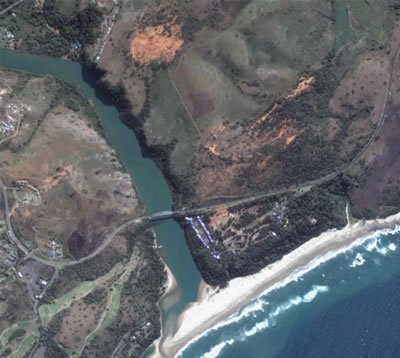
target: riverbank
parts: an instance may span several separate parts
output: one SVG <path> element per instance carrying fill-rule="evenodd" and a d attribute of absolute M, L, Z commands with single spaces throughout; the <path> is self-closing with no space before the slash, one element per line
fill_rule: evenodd
<path fill-rule="evenodd" d="M 206 331 L 216 327 L 239 309 L 247 305 L 257 297 L 284 285 L 329 259 L 362 243 L 370 236 L 379 230 L 391 228 L 400 223 L 400 213 L 384 219 L 361 221 L 349 224 L 341 230 L 332 230 L 324 233 L 317 237 L 310 240 L 275 263 L 266 267 L 258 273 L 251 276 L 232 280 L 228 287 L 220 290 L 212 288 L 204 284 L 200 285 L 197 302 L 189 305 L 178 319 L 178 330 L 161 338 L 157 343 L 158 345 L 155 356 L 172 357 Z"/>
<path fill-rule="evenodd" d="M 10 70 L 22 71 L 38 75 L 49 75 L 77 86 L 82 92 L 84 96 L 91 100 L 101 121 L 110 143 L 115 149 L 120 160 L 133 179 L 139 194 L 149 214 L 172 209 L 172 198 L 171 193 L 163 175 L 152 160 L 135 135 L 120 119 L 120 115 L 116 107 L 112 105 L 113 99 L 107 96 L 111 93 L 103 92 L 96 84 L 95 78 L 89 79 L 88 71 L 79 64 L 48 57 L 37 56 L 8 50 L 0 49 L 0 67 Z M 200 278 L 199 274 L 192 260 L 186 244 L 183 232 L 176 222 L 172 219 L 159 222 L 154 226 L 157 237 L 157 244 L 162 246 L 158 253 L 161 258 L 172 272 L 177 284 L 176 289 L 169 284 L 165 292 L 172 292 L 168 295 L 169 308 L 162 311 L 162 323 L 168 322 L 170 317 L 177 317 L 188 303 L 195 301 Z M 164 301 L 160 307 L 164 307 Z"/>
<path fill-rule="evenodd" d="M 158 304 L 160 311 L 161 312 L 163 308 L 169 307 L 174 303 L 175 299 L 175 293 L 178 288 L 178 285 L 176 280 L 172 272 L 164 260 L 162 260 L 167 275 L 167 279 L 165 283 L 164 292 L 159 301 Z M 161 301 L 162 303 L 162 308 L 161 305 Z M 161 322 L 162 324 L 162 319 Z"/>

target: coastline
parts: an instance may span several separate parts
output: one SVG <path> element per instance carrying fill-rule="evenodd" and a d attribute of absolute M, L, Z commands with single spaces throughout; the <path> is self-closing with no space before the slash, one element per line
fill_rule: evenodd
<path fill-rule="evenodd" d="M 198 301 L 189 305 L 178 318 L 178 329 L 172 334 L 164 334 L 154 343 L 155 347 L 154 357 L 170 357 L 175 356 L 191 343 L 207 331 L 222 325 L 223 321 L 258 297 L 283 286 L 335 256 L 341 253 L 361 244 L 378 230 L 394 228 L 396 224 L 400 224 L 400 212 L 384 219 L 379 219 L 350 223 L 340 230 L 330 230 L 308 241 L 276 262 L 270 265 L 253 275 L 245 277 L 233 279 L 225 289 L 218 289 L 208 286 L 202 281 L 199 288 Z"/>

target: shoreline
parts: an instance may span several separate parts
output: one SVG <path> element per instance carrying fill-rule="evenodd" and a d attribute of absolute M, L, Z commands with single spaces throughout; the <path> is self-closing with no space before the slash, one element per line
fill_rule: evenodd
<path fill-rule="evenodd" d="M 173 300 L 175 295 L 174 294 L 178 286 L 175 277 L 166 262 L 160 257 L 162 263 L 163 263 L 164 267 L 167 277 L 164 288 L 164 292 L 157 302 L 157 307 L 159 312 L 160 326 L 161 327 L 160 332 L 160 336 L 150 345 L 146 349 L 144 354 L 154 348 L 154 353 L 149 355 L 154 356 L 152 355 L 160 356 L 159 348 L 160 340 L 163 338 L 162 333 L 164 331 L 163 316 L 163 311 L 166 305 L 170 304 L 167 300 Z"/>
<path fill-rule="evenodd" d="M 161 260 L 164 265 L 165 270 L 167 275 L 167 280 L 165 286 L 165 290 L 163 294 L 160 298 L 158 303 L 160 307 L 159 308 L 160 310 L 169 304 L 170 303 L 164 301 L 169 299 L 169 298 L 173 299 L 176 288 L 178 287 L 176 279 L 171 270 L 164 260 L 161 257 Z M 161 303 L 162 305 L 164 307 L 161 307 Z"/>
<path fill-rule="evenodd" d="M 172 334 L 163 335 L 153 344 L 155 348 L 154 357 L 174 357 L 206 332 L 219 326 L 230 316 L 262 295 L 283 286 L 335 256 L 356 246 L 360 245 L 377 231 L 384 229 L 393 229 L 396 224 L 400 224 L 400 212 L 384 219 L 379 219 L 350 223 L 340 230 L 334 229 L 323 233 L 316 237 L 311 239 L 276 262 L 266 267 L 259 272 L 250 276 L 233 279 L 225 289 L 219 289 L 208 286 L 202 281 L 199 288 L 198 298 L 196 302 L 189 304 L 178 318 L 178 329 Z"/>

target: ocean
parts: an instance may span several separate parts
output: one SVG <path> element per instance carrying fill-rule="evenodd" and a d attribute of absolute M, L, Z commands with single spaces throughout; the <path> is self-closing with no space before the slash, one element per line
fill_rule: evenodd
<path fill-rule="evenodd" d="M 382 230 L 357 243 L 351 249 L 329 257 L 319 258 L 302 272 L 295 273 L 287 280 L 275 289 L 257 298 L 251 303 L 193 341 L 180 352 L 180 357 L 185 358 L 201 357 L 244 358 L 274 357 L 307 358 L 326 357 L 330 358 L 375 357 L 400 357 L 400 226 L 393 230 Z"/>

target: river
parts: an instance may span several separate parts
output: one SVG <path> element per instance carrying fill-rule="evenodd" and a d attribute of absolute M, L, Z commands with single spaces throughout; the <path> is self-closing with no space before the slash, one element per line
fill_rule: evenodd
<path fill-rule="evenodd" d="M 59 59 L 28 54 L 4 49 L 0 49 L 0 67 L 40 75 L 50 75 L 62 80 L 67 81 L 79 87 L 83 94 L 93 102 L 110 142 L 115 149 L 122 163 L 133 179 L 137 190 L 149 213 L 153 213 L 172 209 L 172 198 L 171 193 L 163 175 L 154 162 L 147 157 L 133 131 L 127 128 L 124 123 L 120 120 L 118 111 L 114 106 L 107 102 L 107 98 L 96 90 L 90 83 L 84 79 L 88 77 L 83 75 L 83 69 L 80 64 Z M 174 220 L 170 219 L 158 223 L 155 227 L 158 242 L 162 245 L 161 256 L 172 272 L 177 283 L 176 289 L 169 295 L 168 305 L 161 302 L 163 328 L 173 324 L 174 320 L 188 303 L 196 300 L 200 279 L 200 275 L 193 261 L 185 241 L 183 230 Z"/>
<path fill-rule="evenodd" d="M 393 230 L 381 230 L 359 245 L 346 251 L 327 261 L 322 260 L 319 266 L 267 295 L 256 297 L 252 303 L 200 337 L 183 351 L 182 358 L 191 357 L 275 357 L 279 358 L 362 357 L 398 357 L 400 350 L 399 336 L 400 328 L 400 275 L 398 270 L 400 259 L 400 226 Z M 110 141 L 117 151 L 122 162 L 134 180 L 140 195 L 150 213 L 172 209 L 171 193 L 162 174 L 151 160 L 144 155 L 134 134 L 120 120 L 116 108 L 106 103 L 82 75 L 82 67 L 78 64 L 51 58 L 36 56 L 4 50 L 0 50 L 0 67 L 39 74 L 47 74 L 73 83 L 80 87 L 85 96 L 92 99 Z M 163 326 L 167 327 L 189 302 L 196 300 L 200 277 L 187 248 L 181 228 L 172 220 L 166 220 L 155 227 L 158 239 L 163 246 L 160 254 L 176 277 L 177 288 L 170 299 L 166 299 L 161 303 Z"/>

